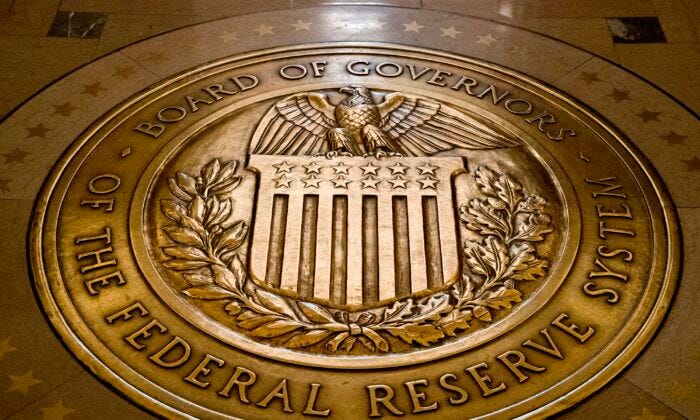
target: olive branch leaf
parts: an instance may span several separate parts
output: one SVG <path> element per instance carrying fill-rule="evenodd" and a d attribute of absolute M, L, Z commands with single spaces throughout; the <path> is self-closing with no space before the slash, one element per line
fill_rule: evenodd
<path fill-rule="evenodd" d="M 301 349 L 322 343 L 328 352 L 351 351 L 357 343 L 370 352 L 388 352 L 391 348 L 389 336 L 411 345 L 427 347 L 470 328 L 472 319 L 488 322 L 492 320 L 492 311 L 509 309 L 522 299 L 522 294 L 514 287 L 515 281 L 532 281 L 546 274 L 547 261 L 538 257 L 531 242 L 541 241 L 553 230 L 549 217 L 541 212 L 547 202 L 538 196 L 525 196 L 521 185 L 508 175 L 497 173 L 487 168 L 479 168 L 475 174 L 475 180 L 484 197 L 474 199 L 460 209 L 460 218 L 466 227 L 480 234 L 483 240 L 466 242 L 463 251 L 465 272 L 449 291 L 441 291 L 417 300 L 409 298 L 394 302 L 388 306 L 352 312 L 326 307 L 316 303 L 292 299 L 263 288 L 248 280 L 247 271 L 237 251 L 246 241 L 248 226 L 245 221 L 231 221 L 233 201 L 228 195 L 242 182 L 240 176 L 236 176 L 237 161 L 225 162 L 215 159 L 202 167 L 197 177 L 180 171 L 167 181 L 173 200 L 161 200 L 161 213 L 174 224 L 161 227 L 172 243 L 161 248 L 166 258 L 162 263 L 166 268 L 180 273 L 190 286 L 182 292 L 193 299 L 225 300 L 224 309 L 247 334 L 263 339 L 282 338 L 284 347 Z"/>

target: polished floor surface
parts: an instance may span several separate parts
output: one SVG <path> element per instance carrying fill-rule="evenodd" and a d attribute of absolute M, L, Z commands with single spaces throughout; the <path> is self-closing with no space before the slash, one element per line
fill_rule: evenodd
<path fill-rule="evenodd" d="M 4 296 L 0 304 L 0 418 L 145 418 L 149 415 L 122 399 L 93 377 L 64 349 L 44 319 L 30 286 L 24 244 L 34 198 L 52 163 L 87 124 L 136 91 L 191 66 L 231 54 L 273 46 L 315 42 L 354 41 L 380 41 L 448 50 L 515 68 L 571 94 L 610 119 L 633 140 L 655 165 L 671 192 L 680 219 L 684 242 L 684 265 L 679 289 L 665 324 L 644 354 L 611 384 L 559 417 L 565 418 L 660 419 L 700 418 L 700 324 L 697 320 L 700 232 L 700 154 L 698 113 L 700 106 L 700 0 L 397 0 L 375 1 L 269 0 L 136 1 L 80 0 L 0 0 L 0 135 L 0 232 L 4 240 L 0 250 L 0 279 Z M 41 90 L 56 80 L 51 89 Z"/>

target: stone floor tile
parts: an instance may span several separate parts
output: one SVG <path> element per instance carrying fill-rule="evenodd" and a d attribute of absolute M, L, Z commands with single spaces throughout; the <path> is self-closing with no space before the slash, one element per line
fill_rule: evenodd
<path fill-rule="evenodd" d="M 509 22 L 516 26 L 532 30 L 572 44 L 613 61 L 617 62 L 618 58 L 611 39 L 605 19 L 601 18 L 581 18 L 575 19 L 564 18 L 562 19 L 515 19 Z"/>
<path fill-rule="evenodd" d="M 692 12 L 689 14 L 682 0 L 652 0 L 668 43 L 673 43 L 677 42 L 688 43 L 697 42 L 693 25 L 693 19 Z M 696 10 L 695 13 L 700 13 L 700 10 Z"/>
<path fill-rule="evenodd" d="M 580 404 L 553 418 L 566 420 L 612 419 L 652 420 L 657 419 L 671 420 L 683 419 L 683 417 L 656 399 L 627 380 L 621 379 L 611 383 L 588 399 L 585 404 Z"/>
<path fill-rule="evenodd" d="M 171 15 L 200 16 L 231 16 L 290 8 L 293 0 L 269 0 L 261 1 L 239 0 L 201 0 L 197 1 L 185 0 L 157 0 L 153 1 L 129 0 L 114 1 L 110 0 L 62 0 L 60 10 L 88 11 L 112 13 Z"/>
<path fill-rule="evenodd" d="M 421 8 L 421 0 L 293 0 L 293 7 L 310 7 L 322 5 L 331 5 L 335 4 L 352 5 L 390 6 L 414 8 Z"/>
<path fill-rule="evenodd" d="M 700 276 L 700 260 L 698 256 L 700 249 L 700 208 L 683 208 L 678 211 L 683 233 L 684 247 L 684 257 L 681 280 L 669 314 L 662 328 L 657 335 L 653 343 L 623 376 L 687 418 L 700 418 L 700 386 L 697 381 L 700 376 L 700 350 L 697 344 L 700 333 L 700 325 L 697 321 L 697 305 L 700 300 L 700 290 L 697 286 L 697 281 Z"/>
<path fill-rule="evenodd" d="M 686 7 L 681 11 L 685 12 L 688 19 L 692 26 L 695 37 L 695 42 L 700 41 L 700 2 L 693 0 L 682 0 L 683 4 Z"/>
<path fill-rule="evenodd" d="M 622 65 L 648 79 L 653 81 L 663 89 L 667 91 L 689 106 L 696 112 L 700 112 L 700 74 L 692 70 L 700 68 L 700 45 L 696 44 L 640 45 L 619 45 L 615 47 Z"/>
<path fill-rule="evenodd" d="M 466 2 L 461 0 L 422 0 L 423 8 L 435 10 L 454 12 L 472 16 L 486 17 L 498 20 L 537 18 L 586 18 L 616 16 L 653 16 L 655 12 L 651 0 L 560 0 L 555 3 L 547 0 L 530 0 L 508 1 L 478 0 Z"/>
<path fill-rule="evenodd" d="M 178 15 L 157 15 L 123 14 L 116 13 L 110 14 L 102 33 L 96 53 L 98 55 L 102 55 L 121 47 L 157 34 L 206 20 L 211 19 L 210 17 Z"/>
<path fill-rule="evenodd" d="M 97 45 L 97 40 L 86 39 L 49 38 L 16 36 L 0 36 L 0 116 L 5 114 L 25 99 L 39 90 L 47 84 L 73 69 L 90 61 Z"/>
<path fill-rule="evenodd" d="M 52 23 L 60 2 L 60 0 L 14 0 L 10 5 L 6 13 L 0 13 L 0 36 L 7 35 L 36 36 L 45 36 L 49 29 Z"/>

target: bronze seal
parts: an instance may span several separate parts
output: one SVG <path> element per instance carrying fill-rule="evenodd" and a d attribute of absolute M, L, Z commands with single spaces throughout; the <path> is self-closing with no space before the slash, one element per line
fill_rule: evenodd
<path fill-rule="evenodd" d="M 339 418 L 386 417 L 423 413 L 428 417 L 546 416 L 575 403 L 606 383 L 639 353 L 661 321 L 673 293 L 679 258 L 677 225 L 668 196 L 650 166 L 618 131 L 580 103 L 527 76 L 478 60 L 405 47 L 375 44 L 340 44 L 268 50 L 209 63 L 168 79 L 122 104 L 88 129 L 56 165 L 38 200 L 31 237 L 31 258 L 39 296 L 53 324 L 70 348 L 91 370 L 144 407 L 167 416 L 270 418 L 288 414 Z"/>

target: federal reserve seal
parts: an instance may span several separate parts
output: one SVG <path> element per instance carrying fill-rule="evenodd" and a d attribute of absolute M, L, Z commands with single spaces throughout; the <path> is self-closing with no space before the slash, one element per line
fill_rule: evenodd
<path fill-rule="evenodd" d="M 126 101 L 88 129 L 56 165 L 35 208 L 30 251 L 37 290 L 48 315 L 67 345 L 94 373 L 149 410 L 167 416 L 273 418 L 285 415 L 342 418 L 380 418 L 422 413 L 427 417 L 481 418 L 549 415 L 572 405 L 606 383 L 638 354 L 660 323 L 672 295 L 679 264 L 678 229 L 669 198 L 652 169 L 621 134 L 585 106 L 527 76 L 482 61 L 406 47 L 377 44 L 339 44 L 274 49 L 220 60 L 179 74 Z"/>

